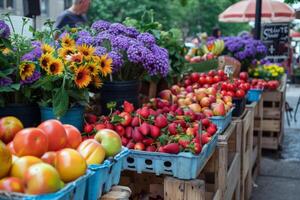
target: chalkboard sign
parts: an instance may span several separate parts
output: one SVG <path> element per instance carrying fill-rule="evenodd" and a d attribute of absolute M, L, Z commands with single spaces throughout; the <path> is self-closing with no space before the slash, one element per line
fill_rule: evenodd
<path fill-rule="evenodd" d="M 267 55 L 269 57 L 283 57 L 287 58 L 288 56 L 290 42 L 289 35 L 289 23 L 271 23 L 267 24 L 263 24 L 262 31 L 262 35 L 261 39 L 265 45 L 266 45 L 268 50 Z"/>

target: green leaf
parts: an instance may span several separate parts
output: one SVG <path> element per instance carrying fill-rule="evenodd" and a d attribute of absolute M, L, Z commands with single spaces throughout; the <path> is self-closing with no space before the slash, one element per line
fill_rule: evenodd
<path fill-rule="evenodd" d="M 0 72 L 0 77 L 5 77 L 13 73 L 14 71 L 14 69 L 12 68 L 8 68 L 8 69 L 1 71 Z"/>
<path fill-rule="evenodd" d="M 21 85 L 18 83 L 13 83 L 15 84 L 11 84 L 10 87 L 13 89 L 18 91 L 19 90 Z"/>
<path fill-rule="evenodd" d="M 67 91 L 63 88 L 60 89 L 54 93 L 53 98 L 53 109 L 55 116 L 60 117 L 61 117 L 67 112 L 69 103 L 69 97 Z"/>
<path fill-rule="evenodd" d="M 0 87 L 0 92 L 14 92 L 14 90 L 9 86 L 3 86 L 5 87 Z"/>

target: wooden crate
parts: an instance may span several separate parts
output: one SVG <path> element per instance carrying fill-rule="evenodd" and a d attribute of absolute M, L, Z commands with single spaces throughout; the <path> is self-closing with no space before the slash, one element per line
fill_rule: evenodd
<path fill-rule="evenodd" d="M 218 139 L 219 161 L 219 187 L 222 195 L 222 199 L 227 200 L 232 200 L 230 199 L 239 200 L 240 198 L 240 179 L 241 157 L 241 131 L 238 131 L 241 125 L 238 127 L 236 123 L 232 123 L 225 131 L 223 134 L 219 135 Z"/>
<path fill-rule="evenodd" d="M 241 130 L 242 139 L 241 148 L 241 169 L 240 184 L 241 188 L 240 195 L 240 199 L 244 199 L 246 200 L 250 198 L 252 187 L 252 180 L 251 165 L 252 157 L 253 137 L 254 115 L 253 111 L 249 110 L 245 110 L 245 111 L 242 116 L 238 118 L 234 118 L 233 123 L 237 123 L 237 130 Z"/>
<path fill-rule="evenodd" d="M 267 149 L 277 150 L 281 145 L 283 135 L 284 131 L 284 114 L 285 110 L 286 92 L 286 74 L 282 78 L 280 87 L 275 91 L 265 91 L 262 93 L 263 103 L 263 110 L 262 131 L 262 148 Z M 257 127 L 259 122 L 256 119 L 255 123 L 255 127 Z M 255 128 L 256 135 L 258 135 L 257 130 Z"/>
<path fill-rule="evenodd" d="M 246 109 L 251 111 L 254 112 L 254 129 L 253 134 L 256 130 L 256 136 L 253 135 L 253 141 L 252 154 L 251 164 L 252 174 L 252 180 L 254 181 L 258 175 L 260 171 L 261 154 L 262 144 L 262 132 L 263 112 L 263 99 L 261 98 L 259 102 L 252 102 L 251 104 L 247 105 L 246 104 Z"/>
<path fill-rule="evenodd" d="M 193 180 L 183 180 L 168 176 L 165 175 L 157 176 L 151 173 L 145 173 L 139 174 L 133 171 L 126 171 L 122 172 L 120 184 L 128 186 L 132 190 L 132 194 L 131 199 L 137 200 L 144 199 L 170 199 L 187 200 L 191 199 L 200 200 L 221 200 L 221 191 L 219 190 L 218 179 L 218 171 L 219 163 L 218 161 L 219 157 L 218 150 L 216 149 L 205 166 L 202 170 L 198 178 Z"/>

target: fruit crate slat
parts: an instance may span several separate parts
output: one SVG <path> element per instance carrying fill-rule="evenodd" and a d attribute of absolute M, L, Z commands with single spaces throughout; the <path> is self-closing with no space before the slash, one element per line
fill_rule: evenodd
<path fill-rule="evenodd" d="M 237 123 L 238 128 L 236 129 L 242 131 L 242 137 L 241 158 L 241 176 L 240 180 L 241 190 L 240 196 L 241 194 L 241 199 L 249 199 L 251 193 L 252 187 L 251 161 L 252 157 L 253 138 L 254 116 L 254 114 L 252 110 L 246 110 L 244 114 L 241 117 L 234 120 L 233 123 Z"/>
<path fill-rule="evenodd" d="M 239 199 L 240 189 L 240 168 L 241 162 L 240 158 L 241 146 L 241 131 L 237 131 L 237 125 L 232 123 L 225 131 L 224 133 L 219 135 L 218 139 L 219 161 L 219 185 L 222 197 L 222 199 L 232 199 L 234 196 L 234 199 Z"/>

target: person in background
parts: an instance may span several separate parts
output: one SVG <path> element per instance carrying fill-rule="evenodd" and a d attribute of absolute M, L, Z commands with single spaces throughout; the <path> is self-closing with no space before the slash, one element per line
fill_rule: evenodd
<path fill-rule="evenodd" d="M 56 28 L 60 29 L 66 26 L 68 26 L 72 28 L 82 24 L 85 24 L 87 21 L 86 12 L 88 11 L 90 3 L 90 0 L 73 0 L 73 3 L 71 7 L 63 12 L 62 14 L 58 16 L 56 21 L 55 26 Z"/>
<path fill-rule="evenodd" d="M 212 36 L 215 38 L 220 38 L 222 35 L 221 31 L 218 27 L 214 27 L 212 31 Z"/>

